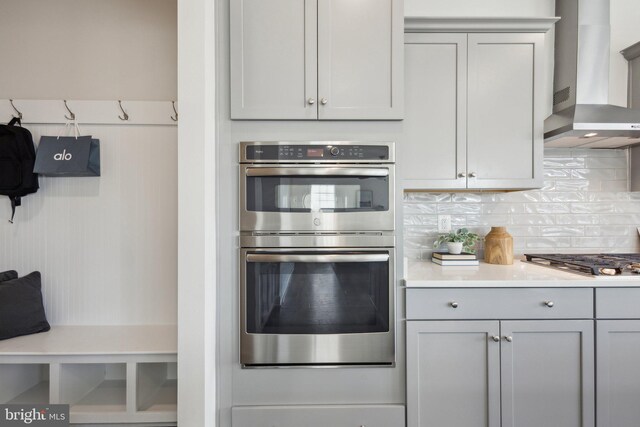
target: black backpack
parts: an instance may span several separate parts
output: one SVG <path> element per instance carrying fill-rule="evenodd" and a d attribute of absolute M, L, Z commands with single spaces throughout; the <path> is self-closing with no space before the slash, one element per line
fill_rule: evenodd
<path fill-rule="evenodd" d="M 19 118 L 14 118 L 6 125 L 0 125 L 0 195 L 8 196 L 11 202 L 12 214 L 10 222 L 13 223 L 16 206 L 21 206 L 21 197 L 35 192 L 39 189 L 38 176 L 33 173 L 35 158 L 35 149 L 31 133 L 26 129 L 22 127 Z"/>

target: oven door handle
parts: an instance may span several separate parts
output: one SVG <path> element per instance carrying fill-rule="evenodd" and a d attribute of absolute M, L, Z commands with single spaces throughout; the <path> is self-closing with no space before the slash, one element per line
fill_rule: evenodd
<path fill-rule="evenodd" d="M 303 255 L 287 254 L 246 254 L 246 262 L 296 262 L 319 263 L 335 263 L 358 262 L 387 262 L 390 258 L 388 254 L 331 254 L 311 255 L 307 254 Z"/>
<path fill-rule="evenodd" d="M 329 167 L 313 168 L 289 168 L 285 167 L 271 168 L 253 168 L 250 167 L 246 169 L 246 176 L 361 176 L 382 177 L 389 176 L 389 168 L 333 168 Z"/>

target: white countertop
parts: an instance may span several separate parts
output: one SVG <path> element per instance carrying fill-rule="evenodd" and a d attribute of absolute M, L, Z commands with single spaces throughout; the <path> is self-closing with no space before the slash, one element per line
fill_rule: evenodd
<path fill-rule="evenodd" d="M 562 271 L 547 267 L 516 260 L 513 265 L 494 265 L 481 262 L 479 266 L 441 266 L 430 261 L 405 260 L 405 286 L 410 287 L 439 288 L 462 287 L 550 287 L 640 287 L 640 276 L 586 276 L 574 273 Z"/>

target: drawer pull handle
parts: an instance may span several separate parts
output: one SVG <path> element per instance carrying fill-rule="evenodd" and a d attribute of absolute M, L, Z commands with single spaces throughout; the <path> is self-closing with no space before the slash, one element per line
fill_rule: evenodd
<path fill-rule="evenodd" d="M 554 302 L 552 301 L 546 301 L 545 300 L 544 305 L 550 308 L 552 308 L 554 306 Z"/>
<path fill-rule="evenodd" d="M 491 337 L 494 342 L 498 342 L 500 341 L 500 337 L 496 335 L 495 335 Z"/>
<path fill-rule="evenodd" d="M 504 337 L 505 341 L 510 342 L 511 342 L 513 341 L 513 337 L 511 336 L 506 336 Z"/>
<path fill-rule="evenodd" d="M 452 308 L 456 309 L 454 308 L 458 308 L 459 304 L 458 303 L 454 301 L 455 302 L 450 302 L 449 304 Z"/>

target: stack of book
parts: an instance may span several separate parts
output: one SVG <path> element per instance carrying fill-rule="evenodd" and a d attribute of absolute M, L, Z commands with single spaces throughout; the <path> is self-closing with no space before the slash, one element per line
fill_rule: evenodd
<path fill-rule="evenodd" d="M 476 254 L 470 253 L 452 254 L 445 252 L 433 252 L 432 257 L 432 262 L 444 266 L 475 266 L 479 265 L 479 261 Z"/>

